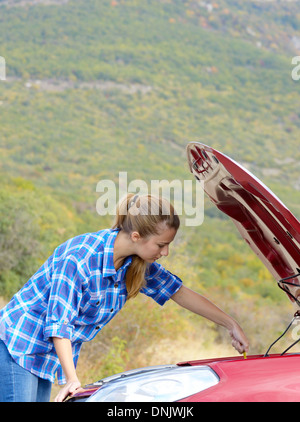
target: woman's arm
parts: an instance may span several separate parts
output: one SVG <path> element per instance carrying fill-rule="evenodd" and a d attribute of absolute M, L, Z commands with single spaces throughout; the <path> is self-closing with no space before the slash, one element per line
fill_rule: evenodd
<path fill-rule="evenodd" d="M 64 374 L 66 378 L 66 383 L 55 398 L 55 402 L 62 402 L 68 395 L 72 393 L 81 386 L 80 382 L 77 377 L 75 368 L 73 360 L 71 343 L 69 339 L 64 338 L 52 337 L 55 348 L 57 354 L 61 364 Z"/>
<path fill-rule="evenodd" d="M 232 346 L 240 353 L 248 351 L 249 343 L 239 324 L 231 317 L 203 296 L 184 286 L 182 286 L 171 298 L 179 305 L 189 310 L 194 313 L 204 317 L 228 329 L 229 332 L 232 338 Z"/>

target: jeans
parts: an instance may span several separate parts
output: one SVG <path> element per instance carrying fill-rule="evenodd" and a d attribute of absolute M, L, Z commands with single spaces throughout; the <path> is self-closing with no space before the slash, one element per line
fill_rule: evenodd
<path fill-rule="evenodd" d="M 0 339 L 0 402 L 48 402 L 50 398 L 52 383 L 33 374 L 29 371 L 23 368 L 16 363 L 10 355 L 4 342 Z"/>

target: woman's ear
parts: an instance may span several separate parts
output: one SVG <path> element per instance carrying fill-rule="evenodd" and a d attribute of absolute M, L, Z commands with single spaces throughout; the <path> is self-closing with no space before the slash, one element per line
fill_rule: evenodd
<path fill-rule="evenodd" d="M 133 232 L 132 232 L 130 236 L 132 241 L 135 242 L 136 242 L 141 238 L 140 234 L 136 231 L 135 231 Z"/>

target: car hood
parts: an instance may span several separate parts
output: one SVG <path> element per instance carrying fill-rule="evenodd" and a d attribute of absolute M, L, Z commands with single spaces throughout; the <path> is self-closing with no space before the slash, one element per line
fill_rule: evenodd
<path fill-rule="evenodd" d="M 277 282 L 284 278 L 299 274 L 300 260 L 300 223 L 296 218 L 272 191 L 251 173 L 241 165 L 222 153 L 206 145 L 196 142 L 192 142 L 187 145 L 187 154 L 190 171 L 201 184 L 204 190 L 211 200 L 221 211 L 229 216 L 246 242 L 275 278 Z M 299 280 L 295 277 L 288 281 L 299 284 Z M 290 301 L 295 301 L 289 295 Z"/>

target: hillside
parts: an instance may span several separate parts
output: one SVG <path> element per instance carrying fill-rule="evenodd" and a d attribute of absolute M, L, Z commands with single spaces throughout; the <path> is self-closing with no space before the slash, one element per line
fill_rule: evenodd
<path fill-rule="evenodd" d="M 6 81 L 0 81 L 0 234 L 0 294 L 8 297 L 16 291 L 57 245 L 75 234 L 107 227 L 111 221 L 111 216 L 100 217 L 96 212 L 97 182 L 107 178 L 118 184 L 120 172 L 127 172 L 128 180 L 140 179 L 150 184 L 151 180 L 192 180 L 186 160 L 185 147 L 189 141 L 199 140 L 220 150 L 245 165 L 268 185 L 300 219 L 300 123 L 299 98 L 300 82 L 292 79 L 292 57 L 300 54 L 300 18 L 297 2 L 274 2 L 221 0 L 216 2 L 172 0 L 112 0 L 0 0 L 0 55 L 6 59 Z M 268 329 L 271 337 L 283 327 L 291 312 L 291 307 L 270 276 L 245 244 L 240 240 L 231 223 L 206 200 L 204 224 L 195 228 L 182 227 L 166 265 L 184 279 L 188 285 L 203 292 L 217 301 L 246 325 L 255 351 L 260 352 L 265 346 L 264 330 Z M 192 330 L 194 320 L 179 312 L 169 304 L 165 316 L 146 302 L 152 317 L 146 320 L 144 298 L 136 301 L 135 319 L 142 321 L 138 331 L 132 329 L 133 304 L 100 338 L 107 350 L 132 351 L 142 337 L 146 346 L 170 333 Z M 265 317 L 277 308 L 283 315 L 279 320 Z M 136 364 L 125 356 L 123 366 L 131 367 Z M 218 331 L 208 331 L 220 341 L 223 335 Z M 120 331 L 129 333 L 123 340 L 118 337 Z"/>

